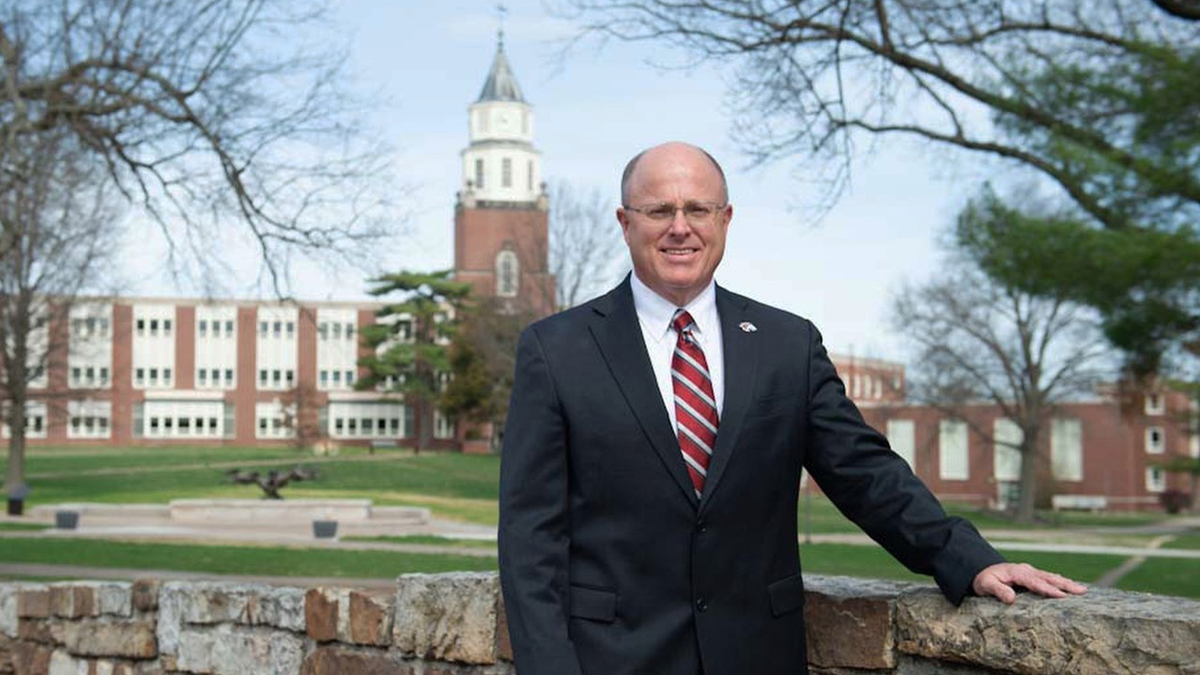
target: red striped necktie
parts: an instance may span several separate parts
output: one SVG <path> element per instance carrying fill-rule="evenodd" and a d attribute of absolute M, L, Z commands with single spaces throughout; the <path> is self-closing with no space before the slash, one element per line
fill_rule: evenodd
<path fill-rule="evenodd" d="M 684 461 L 698 499 L 702 493 L 707 472 L 716 439 L 719 422 L 711 378 L 704 354 L 694 336 L 695 322 L 687 311 L 678 308 L 672 320 L 672 327 L 677 333 L 677 340 L 672 360 L 671 369 L 678 438 Z"/>

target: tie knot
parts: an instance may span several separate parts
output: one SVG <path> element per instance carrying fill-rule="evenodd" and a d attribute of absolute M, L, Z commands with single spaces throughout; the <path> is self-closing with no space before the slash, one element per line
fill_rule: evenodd
<path fill-rule="evenodd" d="M 694 325 L 694 321 L 690 313 L 683 309 L 677 309 L 672 320 L 672 328 L 681 336 L 689 332 Z"/>

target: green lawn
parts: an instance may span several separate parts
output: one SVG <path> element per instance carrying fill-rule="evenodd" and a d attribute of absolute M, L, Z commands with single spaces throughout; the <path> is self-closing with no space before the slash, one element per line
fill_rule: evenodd
<path fill-rule="evenodd" d="M 469 539 L 460 539 L 444 537 L 433 535 L 415 535 L 395 536 L 382 535 L 378 536 L 355 536 L 341 537 L 342 541 L 376 542 L 383 543 L 423 545 L 495 550 L 497 545 L 496 541 Z"/>
<path fill-rule="evenodd" d="M 430 507 L 436 516 L 488 524 L 497 523 L 499 459 L 494 456 L 471 456 L 454 453 L 427 453 L 416 457 L 406 451 L 392 451 L 369 457 L 364 449 L 345 449 L 338 458 L 317 464 L 312 456 L 284 448 L 144 448 L 74 451 L 31 449 L 28 458 L 29 483 L 32 489 L 26 506 L 72 502 L 131 503 L 162 503 L 185 498 L 258 498 L 263 493 L 255 486 L 229 484 L 224 469 L 193 465 L 271 460 L 287 468 L 301 463 L 318 467 L 320 479 L 287 487 L 283 491 L 284 498 L 368 498 L 378 505 L 402 505 Z M 86 474 L 91 470 L 153 467 L 153 472 Z M 36 476 L 53 471 L 56 475 Z"/>
<path fill-rule="evenodd" d="M 1200 533 L 1195 534 L 1184 534 L 1171 541 L 1164 544 L 1163 548 L 1179 549 L 1200 550 Z"/>
<path fill-rule="evenodd" d="M 49 525 L 29 523 L 7 522 L 0 522 L 0 531 L 40 531 L 50 529 Z"/>
<path fill-rule="evenodd" d="M 1124 590 L 1200 598 L 1200 559 L 1149 558 L 1117 583 L 1117 588 Z"/>
<path fill-rule="evenodd" d="M 392 578 L 399 574 L 411 572 L 483 571 L 496 569 L 496 559 L 487 557 L 360 550 L 339 550 L 326 548 L 192 545 L 184 544 L 142 543 L 80 539 L 5 538 L 0 562 L 64 564 L 104 567 L 150 569 L 244 575 L 354 577 L 363 578 Z"/>

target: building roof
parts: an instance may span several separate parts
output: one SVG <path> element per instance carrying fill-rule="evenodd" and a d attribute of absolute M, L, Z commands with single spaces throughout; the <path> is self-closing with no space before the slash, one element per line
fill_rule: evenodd
<path fill-rule="evenodd" d="M 502 37 L 498 42 L 496 54 L 492 65 L 477 102 L 498 101 L 504 101 L 525 102 L 519 86 L 505 55 Z"/>

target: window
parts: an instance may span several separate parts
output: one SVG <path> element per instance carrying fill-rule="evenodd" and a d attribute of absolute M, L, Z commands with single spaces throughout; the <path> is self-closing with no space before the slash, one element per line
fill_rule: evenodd
<path fill-rule="evenodd" d="M 887 421 L 887 438 L 894 452 L 904 458 L 911 468 L 915 465 L 915 425 L 913 420 L 892 419 Z"/>
<path fill-rule="evenodd" d="M 157 434 L 159 431 L 159 418 L 156 416 L 151 416 L 150 419 L 150 430 L 151 434 Z"/>
<path fill-rule="evenodd" d="M 507 157 L 501 159 L 501 186 L 505 188 L 512 188 L 512 159 Z"/>
<path fill-rule="evenodd" d="M 208 371 L 205 369 L 198 369 L 198 382 L 199 386 L 203 387 L 207 387 L 207 377 Z"/>
<path fill-rule="evenodd" d="M 282 333 L 282 321 L 274 321 L 272 325 L 272 330 L 273 336 L 277 338 L 281 337 Z"/>
<path fill-rule="evenodd" d="M 172 329 L 172 321 L 169 319 L 163 319 L 163 330 L 165 336 L 170 336 Z"/>
<path fill-rule="evenodd" d="M 348 340 L 352 340 L 354 335 L 354 323 L 345 323 L 345 335 Z"/>
<path fill-rule="evenodd" d="M 328 370 L 319 370 L 319 385 L 323 388 L 327 386 L 328 382 Z"/>
<path fill-rule="evenodd" d="M 73 385 L 80 385 L 82 378 L 81 371 L 81 367 L 71 367 L 71 380 Z"/>
<path fill-rule="evenodd" d="M 285 371 L 285 377 L 286 383 L 289 388 L 294 385 L 294 372 L 291 368 Z"/>
<path fill-rule="evenodd" d="M 345 373 L 345 378 L 347 386 L 352 386 L 355 380 L 355 374 L 353 370 L 346 370 Z"/>
<path fill-rule="evenodd" d="M 1164 397 L 1158 393 L 1148 393 L 1145 397 L 1145 402 L 1144 406 L 1145 414 L 1149 416 L 1159 416 L 1164 414 L 1165 410 Z"/>
<path fill-rule="evenodd" d="M 260 369 L 259 374 L 259 383 L 260 387 L 265 387 L 268 382 L 268 371 L 265 369 Z"/>
<path fill-rule="evenodd" d="M 334 370 L 332 373 L 332 379 L 334 386 L 340 386 L 341 382 L 341 371 Z"/>
<path fill-rule="evenodd" d="M 1145 475 L 1145 487 L 1148 492 L 1157 493 L 1163 492 L 1166 488 L 1164 471 L 1159 467 L 1147 467 Z"/>
<path fill-rule="evenodd" d="M 150 333 L 151 336 L 156 336 L 158 332 L 158 319 L 151 319 L 149 323 Z"/>
<path fill-rule="evenodd" d="M 107 385 L 109 382 L 109 371 L 108 367 L 100 367 L 99 371 L 100 379 L 100 383 L 103 385 Z"/>
<path fill-rule="evenodd" d="M 269 323 L 266 321 L 261 321 L 259 325 L 259 333 L 260 337 L 266 337 L 269 332 Z"/>
<path fill-rule="evenodd" d="M 340 339 L 342 331 L 342 325 L 339 323 L 332 323 L 332 335 L 333 339 Z"/>
<path fill-rule="evenodd" d="M 135 386 L 139 387 L 144 386 L 145 378 L 145 369 L 140 367 L 135 369 Z"/>
<path fill-rule="evenodd" d="M 1165 452 L 1165 439 L 1163 427 L 1154 426 L 1146 428 L 1145 435 L 1145 451 L 1150 454 L 1161 454 Z"/>
<path fill-rule="evenodd" d="M 207 330 L 208 324 L 207 320 L 200 319 L 197 325 L 198 329 L 198 333 L 201 338 L 207 337 Z"/>
<path fill-rule="evenodd" d="M 335 432 L 340 435 L 344 432 L 344 420 L 341 418 L 335 418 Z"/>
<path fill-rule="evenodd" d="M 268 427 L 268 419 L 265 417 L 258 417 L 258 427 L 261 435 L 265 435 L 267 431 Z"/>
<path fill-rule="evenodd" d="M 967 423 L 959 420 L 940 420 L 939 425 L 939 477 L 944 480 L 967 480 L 969 476 L 969 452 Z"/>
<path fill-rule="evenodd" d="M 1012 420 L 1005 418 L 996 419 L 993 426 L 994 452 L 994 477 L 1001 481 L 1018 481 L 1021 465 L 1021 456 L 1019 448 L 1023 438 L 1023 432 Z"/>
<path fill-rule="evenodd" d="M 293 339 L 295 332 L 295 323 L 289 320 L 286 324 L 286 332 L 289 339 Z"/>
<path fill-rule="evenodd" d="M 274 386 L 278 387 L 281 383 L 281 371 L 278 369 L 274 369 L 272 372 L 272 382 Z"/>
<path fill-rule="evenodd" d="M 326 340 L 328 337 L 328 331 L 329 325 L 325 322 L 320 322 L 318 325 L 318 335 L 320 340 Z"/>
<path fill-rule="evenodd" d="M 156 386 L 158 383 L 158 368 L 149 368 L 149 382 L 152 386 Z"/>
<path fill-rule="evenodd" d="M 91 366 L 85 368 L 85 379 L 87 384 L 91 385 L 95 383 L 95 368 Z"/>
<path fill-rule="evenodd" d="M 163 379 L 164 385 L 168 386 L 171 384 L 172 374 L 172 368 L 163 368 Z"/>
<path fill-rule="evenodd" d="M 226 386 L 233 386 L 234 376 L 233 369 L 225 369 L 225 380 Z"/>
<path fill-rule="evenodd" d="M 143 336 L 145 332 L 146 324 L 145 319 L 137 319 L 136 324 L 136 334 L 139 336 Z"/>
<path fill-rule="evenodd" d="M 1082 429 L 1080 420 L 1055 418 L 1051 425 L 1051 460 L 1052 474 L 1055 479 L 1061 481 L 1083 481 L 1082 452 Z"/>
<path fill-rule="evenodd" d="M 234 324 L 233 320 L 225 320 L 225 333 L 226 337 L 232 337 L 234 330 Z"/>
<path fill-rule="evenodd" d="M 211 382 L 214 387 L 219 386 L 220 380 L 220 370 L 215 368 L 210 369 Z"/>
<path fill-rule="evenodd" d="M 512 297 L 518 294 L 519 263 L 516 254 L 510 250 L 502 250 L 497 255 L 495 264 L 496 286 L 496 295 L 503 297 Z"/>
<path fill-rule="evenodd" d="M 474 170 L 475 176 L 474 186 L 479 189 L 484 188 L 484 162 L 482 158 L 479 158 L 475 160 Z"/>
<path fill-rule="evenodd" d="M 534 168 L 533 161 L 531 160 L 527 162 L 527 190 L 532 191 L 534 188 Z"/>

